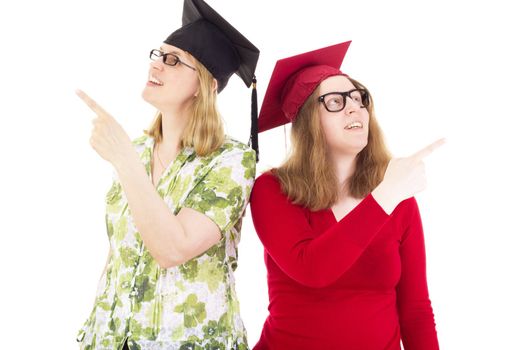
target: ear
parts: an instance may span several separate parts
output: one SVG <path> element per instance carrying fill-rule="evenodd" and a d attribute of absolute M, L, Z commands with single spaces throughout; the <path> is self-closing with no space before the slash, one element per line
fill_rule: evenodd
<path fill-rule="evenodd" d="M 215 93 L 217 93 L 218 85 L 218 83 L 216 79 L 214 77 L 212 84 L 213 84 L 212 89 Z M 199 90 L 197 90 L 194 95 L 194 97 L 197 97 L 199 93 Z"/>

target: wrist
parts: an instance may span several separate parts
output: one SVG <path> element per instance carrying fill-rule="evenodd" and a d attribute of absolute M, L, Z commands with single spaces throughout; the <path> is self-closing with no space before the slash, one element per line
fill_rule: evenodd
<path fill-rule="evenodd" d="M 371 194 L 378 204 L 382 207 L 385 212 L 389 215 L 391 214 L 399 202 L 395 197 L 390 189 L 381 182 L 371 193 Z"/>
<path fill-rule="evenodd" d="M 138 164 L 142 164 L 138 155 L 133 148 L 122 154 L 115 158 L 115 159 L 112 163 L 117 173 L 121 173 L 129 171 Z"/>

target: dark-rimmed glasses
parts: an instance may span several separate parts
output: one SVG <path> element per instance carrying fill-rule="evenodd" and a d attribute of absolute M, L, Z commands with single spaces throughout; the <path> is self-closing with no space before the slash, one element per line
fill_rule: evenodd
<path fill-rule="evenodd" d="M 156 60 L 161 57 L 164 64 L 171 66 L 175 66 L 180 63 L 181 64 L 195 71 L 197 69 L 196 68 L 189 65 L 181 60 L 178 56 L 173 53 L 165 53 L 159 50 L 155 49 L 154 49 L 150 51 L 150 59 L 155 60 Z"/>
<path fill-rule="evenodd" d="M 346 105 L 346 97 L 349 97 L 354 103 L 358 104 L 360 108 L 364 108 L 368 106 L 370 102 L 369 95 L 366 89 L 353 89 L 346 92 L 332 92 L 321 95 L 318 99 L 318 101 L 323 103 L 327 111 L 332 112 L 338 112 L 344 109 Z"/>

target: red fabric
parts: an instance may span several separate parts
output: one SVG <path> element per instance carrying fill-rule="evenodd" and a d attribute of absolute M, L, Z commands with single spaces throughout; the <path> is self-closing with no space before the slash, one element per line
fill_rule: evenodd
<path fill-rule="evenodd" d="M 284 92 L 285 86 L 293 75 L 307 67 L 323 65 L 338 70 L 342 63 L 351 41 L 341 43 L 279 60 L 276 63 L 265 94 L 258 118 L 258 132 L 263 132 L 287 123 L 294 119 L 297 112 L 316 86 L 309 86 L 310 92 L 301 88 L 297 96 L 289 96 L 297 100 L 290 105 L 283 102 L 287 93 Z M 327 76 L 335 75 L 334 73 Z"/>
<path fill-rule="evenodd" d="M 264 325 L 261 337 L 253 350 L 336 349 L 380 350 L 399 350 L 401 338 L 405 350 L 433 350 L 439 348 L 435 328 L 434 318 L 427 289 L 423 231 L 418 207 L 414 197 L 402 202 L 389 217 L 372 196 L 368 196 L 338 223 L 330 209 L 314 212 L 291 203 L 281 191 L 278 180 L 267 172 L 256 180 L 251 197 L 251 208 L 254 226 L 265 248 L 269 296 L 269 315 Z"/>
<path fill-rule="evenodd" d="M 325 65 L 317 65 L 305 68 L 296 73 L 290 78 L 288 80 L 283 89 L 281 98 L 282 100 L 282 110 L 285 116 L 290 122 L 294 121 L 304 103 L 317 87 L 320 83 L 329 77 L 339 75 L 346 75 L 336 68 Z"/>

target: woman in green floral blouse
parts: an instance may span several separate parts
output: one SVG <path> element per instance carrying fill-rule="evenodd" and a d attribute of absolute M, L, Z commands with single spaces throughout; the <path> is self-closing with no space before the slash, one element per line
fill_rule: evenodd
<path fill-rule="evenodd" d="M 106 197 L 107 207 L 106 221 L 110 247 L 107 265 L 100 281 L 93 311 L 79 333 L 78 340 L 82 349 L 247 349 L 246 333 L 240 315 L 234 284 L 241 219 L 249 197 L 255 173 L 255 152 L 246 146 L 224 135 L 221 119 L 216 109 L 216 97 L 235 71 L 250 85 L 259 51 L 202 0 L 185 0 L 183 26 L 168 37 L 158 50 L 152 50 L 148 81 L 143 92 L 143 98 L 158 109 L 158 115 L 147 134 L 132 142 L 123 129 L 114 119 L 82 91 L 76 93 L 97 114 L 90 143 L 99 155 L 113 165 L 117 176 Z M 240 52 L 238 45 L 248 49 L 252 52 Z"/>

